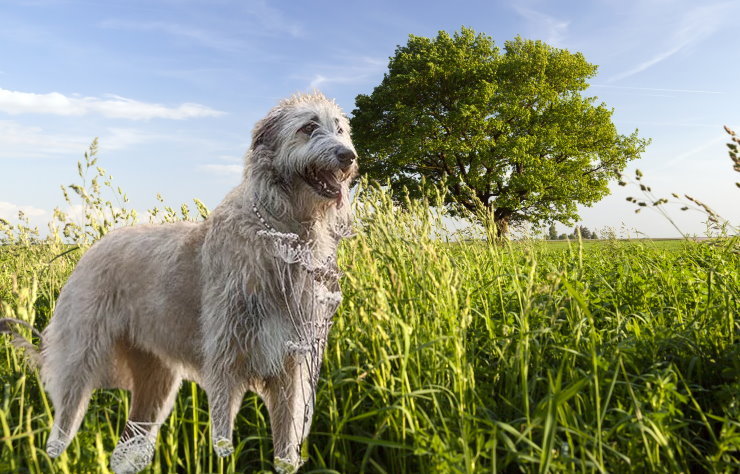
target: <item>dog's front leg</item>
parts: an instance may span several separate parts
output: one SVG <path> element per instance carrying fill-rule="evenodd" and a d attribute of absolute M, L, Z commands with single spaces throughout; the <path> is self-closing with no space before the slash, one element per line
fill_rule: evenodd
<path fill-rule="evenodd" d="M 315 400 L 315 382 L 318 375 L 318 367 L 311 358 L 303 356 L 289 362 L 286 366 L 282 374 L 269 380 L 265 386 L 263 396 L 269 411 L 273 440 L 275 470 L 280 473 L 293 473 L 303 464 L 304 460 L 301 455 L 301 447 L 310 430 Z"/>
<path fill-rule="evenodd" d="M 214 450 L 219 457 L 224 457 L 232 454 L 234 450 L 232 440 L 234 419 L 238 411 L 246 389 L 243 385 L 232 378 L 224 375 L 222 371 L 213 371 L 206 379 L 205 388 L 209 402 L 211 422 L 211 433 Z"/>

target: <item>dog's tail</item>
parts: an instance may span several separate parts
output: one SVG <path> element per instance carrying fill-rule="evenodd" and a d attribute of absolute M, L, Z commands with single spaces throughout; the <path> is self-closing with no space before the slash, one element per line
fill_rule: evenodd
<path fill-rule="evenodd" d="M 12 344 L 16 347 L 25 351 L 27 357 L 32 366 L 37 367 L 41 366 L 41 348 L 36 346 L 16 331 L 15 326 L 21 325 L 30 329 L 34 335 L 38 337 L 40 342 L 40 346 L 44 344 L 42 334 L 27 322 L 19 319 L 11 318 L 2 318 L 0 321 L 0 334 L 13 334 Z"/>

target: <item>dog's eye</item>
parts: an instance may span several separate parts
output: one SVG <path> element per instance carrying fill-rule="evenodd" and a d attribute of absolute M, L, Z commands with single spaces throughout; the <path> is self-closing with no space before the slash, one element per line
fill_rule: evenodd
<path fill-rule="evenodd" d="M 343 128 L 341 126 L 337 128 L 337 134 L 342 135 L 344 132 Z"/>
<path fill-rule="evenodd" d="M 310 122 L 306 124 L 299 131 L 307 135 L 311 135 L 313 131 L 315 131 L 318 127 L 318 125 L 314 122 Z"/>

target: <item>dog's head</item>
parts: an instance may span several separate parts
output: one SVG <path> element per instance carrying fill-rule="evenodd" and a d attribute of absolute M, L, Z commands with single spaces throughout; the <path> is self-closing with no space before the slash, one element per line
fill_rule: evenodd
<path fill-rule="evenodd" d="M 259 167 L 262 173 L 272 173 L 275 180 L 296 191 L 306 191 L 297 188 L 310 188 L 310 195 L 320 200 L 341 204 L 346 199 L 350 184 L 358 174 L 357 155 L 351 140 L 349 122 L 337 104 L 318 93 L 295 96 L 283 101 L 269 112 L 267 116 L 255 125 L 247 166 Z"/>

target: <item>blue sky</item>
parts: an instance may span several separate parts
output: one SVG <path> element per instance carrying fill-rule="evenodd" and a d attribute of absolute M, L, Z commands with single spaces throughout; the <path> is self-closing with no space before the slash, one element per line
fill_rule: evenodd
<path fill-rule="evenodd" d="M 100 137 L 101 163 L 130 197 L 132 206 L 142 211 L 155 205 L 158 192 L 173 206 L 198 196 L 212 209 L 238 180 L 251 128 L 280 98 L 317 87 L 351 113 L 357 93 L 369 93 L 380 82 L 397 45 L 405 44 L 409 34 L 434 37 L 439 30 L 455 31 L 464 25 L 492 36 L 498 45 L 518 35 L 582 53 L 600 69 L 588 92 L 615 109 L 614 120 L 622 134 L 636 129 L 654 141 L 636 165 L 657 194 L 688 193 L 704 201 L 733 222 L 740 222 L 739 193 L 726 151 L 725 124 L 740 130 L 740 1 L 643 0 L 545 1 L 420 1 L 326 2 L 195 0 L 1 0 L 0 5 L 0 217 L 10 219 L 22 208 L 38 225 L 47 222 L 54 207 L 64 205 L 59 185 L 75 183 L 76 163 L 93 137 Z M 627 226 L 654 238 L 678 234 L 667 221 L 652 212 L 635 213 L 624 197 L 634 193 L 613 185 L 614 194 L 582 212 L 582 223 L 590 228 Z M 671 213 L 685 232 L 703 233 L 702 215 L 682 213 L 675 207 Z"/>

